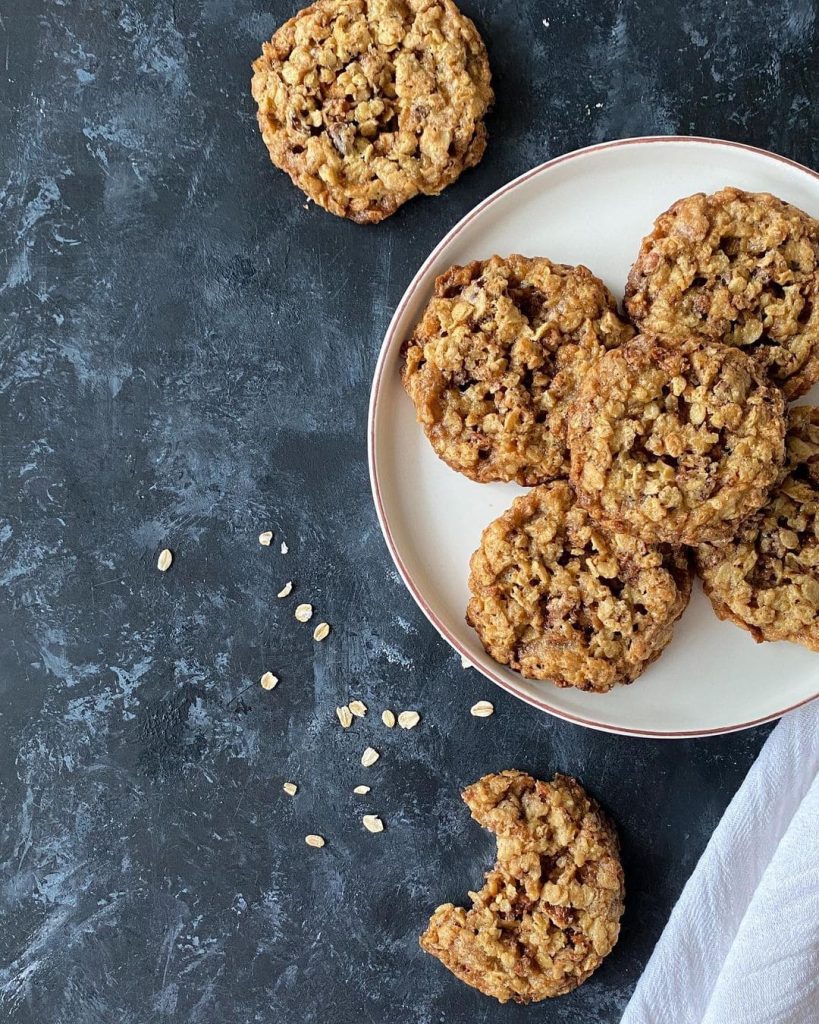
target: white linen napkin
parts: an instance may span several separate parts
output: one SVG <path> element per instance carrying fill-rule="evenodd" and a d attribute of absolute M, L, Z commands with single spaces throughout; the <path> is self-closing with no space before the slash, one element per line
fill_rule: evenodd
<path fill-rule="evenodd" d="M 819 700 L 784 717 L 770 735 L 751 770 L 723 816 L 678 901 L 626 1009 L 621 1024 L 819 1024 Z"/>

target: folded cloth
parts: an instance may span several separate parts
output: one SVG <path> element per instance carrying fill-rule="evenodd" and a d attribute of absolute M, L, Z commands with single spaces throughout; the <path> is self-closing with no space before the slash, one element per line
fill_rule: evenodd
<path fill-rule="evenodd" d="M 819 700 L 786 716 L 774 729 L 715 831 L 677 903 L 622 1018 L 622 1024 L 819 1024 L 819 705 Z"/>

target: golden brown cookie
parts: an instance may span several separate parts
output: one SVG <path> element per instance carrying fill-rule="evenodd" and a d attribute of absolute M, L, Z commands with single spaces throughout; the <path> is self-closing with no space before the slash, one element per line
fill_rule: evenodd
<path fill-rule="evenodd" d="M 673 627 L 688 603 L 693 572 L 686 553 L 668 547 L 650 546 L 635 538 L 610 532 L 594 524 L 585 510 L 578 506 L 569 483 L 560 481 L 538 487 L 515 501 L 510 509 L 485 529 L 479 548 L 472 557 L 469 587 L 472 595 L 466 614 L 490 656 L 529 678 L 554 681 L 558 686 L 605 692 L 618 683 L 632 682 L 662 651 L 671 639 Z"/>
<path fill-rule="evenodd" d="M 483 777 L 462 793 L 474 820 L 497 835 L 497 861 L 479 892 L 470 893 L 471 909 L 446 904 L 437 908 L 420 940 L 421 948 L 439 959 L 459 979 L 502 1002 L 528 1003 L 570 992 L 588 978 L 616 944 L 624 902 L 624 881 L 616 834 L 605 814 L 574 779 L 558 774 L 550 784 L 511 770 Z"/>
<path fill-rule="evenodd" d="M 626 308 L 641 330 L 679 339 L 694 337 L 739 346 L 757 357 L 771 377 L 791 399 L 805 393 L 819 378 L 819 223 L 805 213 L 767 193 L 748 193 L 732 187 L 710 195 L 699 194 L 679 200 L 656 220 L 652 233 L 644 239 L 626 287 Z"/>
<path fill-rule="evenodd" d="M 785 404 L 781 391 L 766 380 L 757 362 L 739 349 L 717 344 L 668 343 L 644 334 L 619 349 L 608 352 L 590 368 L 569 417 L 569 443 L 572 455 L 571 476 L 580 502 L 597 522 L 654 543 L 689 544 L 730 539 L 748 516 L 764 505 L 784 460 Z"/>
<path fill-rule="evenodd" d="M 783 474 L 768 503 L 748 524 L 738 537 L 721 545 L 701 545 L 696 552 L 697 566 L 705 589 L 720 619 L 729 619 L 749 631 L 758 642 L 788 640 L 819 652 L 819 408 L 799 407 L 790 410 L 786 462 Z"/>
<path fill-rule="evenodd" d="M 380 222 L 417 194 L 436 194 L 481 160 L 486 144 L 485 116 L 493 102 L 489 64 L 484 44 L 471 20 L 463 15 L 451 0 L 318 0 L 279 28 L 253 65 L 252 94 L 258 105 L 258 122 L 271 158 L 314 201 L 332 213 L 363 223 Z"/>
<path fill-rule="evenodd" d="M 546 259 L 511 255 L 454 267 L 436 279 L 434 294 L 411 338 L 405 343 L 402 380 L 434 451 L 453 468 L 480 482 L 502 480 L 531 485 L 567 475 L 566 415 L 578 382 L 599 353 L 632 337 L 633 329 L 619 318 L 611 292 L 586 267 L 555 264 Z"/>

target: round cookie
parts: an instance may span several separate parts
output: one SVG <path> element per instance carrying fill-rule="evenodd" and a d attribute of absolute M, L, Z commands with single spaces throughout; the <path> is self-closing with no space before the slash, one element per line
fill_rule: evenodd
<path fill-rule="evenodd" d="M 497 835 L 497 861 L 479 892 L 470 893 L 471 909 L 446 904 L 437 908 L 419 942 L 423 949 L 437 958 L 461 980 L 503 1003 L 512 1000 L 524 1004 L 571 992 L 592 974 L 616 943 L 624 904 L 624 881 L 616 833 L 605 814 L 574 779 L 558 774 L 549 784 L 518 771 L 511 770 L 485 776 L 462 793 L 475 821 Z"/>
<path fill-rule="evenodd" d="M 614 296 L 586 267 L 555 264 L 547 259 L 512 255 L 454 267 L 437 278 L 433 295 L 403 352 L 402 381 L 415 405 L 418 419 L 437 455 L 455 469 L 478 482 L 500 480 L 532 485 L 567 475 L 566 417 L 578 383 L 597 355 L 633 336 L 633 329 L 618 317 Z"/>
<path fill-rule="evenodd" d="M 719 618 L 732 621 L 749 631 L 758 642 L 788 640 L 819 652 L 819 407 L 798 407 L 790 410 L 785 470 L 768 503 L 748 524 L 738 537 L 722 545 L 701 545 L 696 552 L 697 567 L 705 589 Z"/>
<path fill-rule="evenodd" d="M 757 357 L 771 377 L 791 399 L 805 393 L 819 378 L 819 223 L 805 213 L 767 193 L 748 193 L 732 187 L 710 195 L 698 194 L 680 200 L 656 219 L 653 231 L 644 239 L 626 287 L 626 309 L 640 329 L 676 339 L 695 337 L 740 346 Z"/>
<path fill-rule="evenodd" d="M 538 487 L 514 501 L 510 509 L 487 527 L 471 560 L 467 622 L 475 628 L 487 652 L 498 662 L 506 664 L 528 678 L 553 681 L 559 686 L 606 692 L 616 684 L 632 682 L 659 655 L 671 639 L 673 627 L 688 603 L 693 573 L 685 552 L 668 547 L 650 546 L 630 536 L 614 534 L 594 524 L 564 480 Z"/>
<path fill-rule="evenodd" d="M 362 223 L 378 223 L 418 193 L 436 194 L 481 160 L 486 144 L 485 116 L 493 102 L 489 64 L 484 44 L 471 20 L 464 16 L 451 0 L 319 0 L 280 26 L 253 65 L 252 94 L 258 105 L 258 123 L 271 158 L 314 201 L 332 213 Z"/>
<path fill-rule="evenodd" d="M 569 417 L 571 476 L 580 502 L 597 522 L 654 543 L 689 544 L 730 539 L 746 519 L 766 502 L 784 459 L 785 405 L 781 391 L 767 381 L 755 360 L 736 348 L 715 344 L 668 344 L 652 336 L 642 335 L 620 348 L 604 354 L 589 370 Z"/>

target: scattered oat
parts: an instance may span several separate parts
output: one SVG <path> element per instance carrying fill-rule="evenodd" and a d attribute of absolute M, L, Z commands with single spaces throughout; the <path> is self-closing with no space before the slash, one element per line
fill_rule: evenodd
<path fill-rule="evenodd" d="M 475 717 L 490 717 L 494 712 L 494 706 L 490 701 L 482 700 L 473 705 L 470 710 L 471 715 Z"/>
<path fill-rule="evenodd" d="M 377 815 L 369 814 L 363 816 L 362 821 L 367 830 L 372 833 L 381 833 L 384 829 L 384 823 Z"/>
<path fill-rule="evenodd" d="M 404 711 L 399 714 L 397 719 L 399 727 L 406 730 L 412 729 L 419 724 L 421 717 L 417 711 L 411 710 L 407 711 Z"/>
<path fill-rule="evenodd" d="M 309 621 L 313 614 L 313 608 L 311 604 L 307 603 L 302 603 L 296 607 L 294 614 L 298 622 L 305 623 Z"/>
<path fill-rule="evenodd" d="M 270 546 L 272 542 L 273 536 L 273 531 L 265 531 L 260 534 L 258 538 L 259 544 L 263 546 Z"/>
<path fill-rule="evenodd" d="M 371 791 L 371 787 L 364 785 L 357 785 L 353 790 L 354 794 L 359 795 L 366 795 Z"/>
<path fill-rule="evenodd" d="M 470 661 L 463 655 L 461 655 L 461 664 L 463 669 L 469 669 L 474 667 Z"/>
<path fill-rule="evenodd" d="M 164 572 L 168 570 L 172 564 L 173 558 L 172 552 L 166 548 L 161 551 L 158 557 L 157 563 L 157 567 L 160 571 Z"/>
<path fill-rule="evenodd" d="M 391 710 L 385 709 L 382 713 L 381 718 L 384 725 L 389 728 L 393 728 L 396 723 L 396 716 Z"/>
<path fill-rule="evenodd" d="M 287 544 L 283 541 L 282 540 L 280 550 L 282 555 L 286 555 L 287 554 L 289 549 L 288 548 Z"/>
<path fill-rule="evenodd" d="M 313 637 L 315 641 L 322 641 L 330 634 L 330 628 L 329 624 L 325 622 L 322 622 L 318 624 L 313 633 Z"/>
<path fill-rule="evenodd" d="M 288 581 L 278 593 L 277 596 L 279 598 L 284 598 L 288 596 L 292 592 L 293 588 L 293 581 Z"/>
<path fill-rule="evenodd" d="M 291 782 L 285 782 L 282 787 L 285 793 L 290 796 L 294 796 L 298 791 L 298 787 L 295 783 Z"/>
<path fill-rule="evenodd" d="M 272 690 L 277 684 L 279 680 L 272 672 L 268 671 L 261 676 L 260 683 L 261 687 L 266 690 Z"/>
<path fill-rule="evenodd" d="M 371 747 L 367 747 L 363 753 L 361 759 L 362 766 L 367 767 L 371 766 L 379 759 L 380 755 L 378 751 Z"/>
<path fill-rule="evenodd" d="M 349 702 L 348 707 L 352 714 L 358 717 L 364 717 L 367 712 L 367 707 L 361 700 L 354 700 Z"/>
<path fill-rule="evenodd" d="M 325 841 L 322 836 L 315 834 L 308 834 L 305 838 L 306 845 L 316 848 L 320 848 L 325 845 Z"/>
<path fill-rule="evenodd" d="M 340 723 L 344 729 L 349 728 L 353 720 L 353 716 L 348 706 L 344 705 L 336 708 L 336 713 Z"/>

